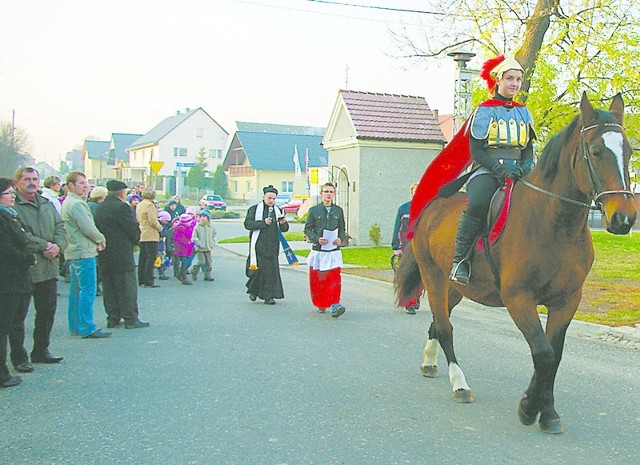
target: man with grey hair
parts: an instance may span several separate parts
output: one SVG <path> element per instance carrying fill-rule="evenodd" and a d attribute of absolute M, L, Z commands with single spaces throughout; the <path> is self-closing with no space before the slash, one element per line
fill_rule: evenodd
<path fill-rule="evenodd" d="M 97 206 L 94 215 L 96 225 L 105 237 L 109 245 L 98 254 L 98 263 L 102 274 L 104 307 L 107 314 L 108 328 L 120 327 L 122 318 L 126 329 L 146 328 L 150 325 L 146 322 L 138 319 L 137 287 L 133 249 L 140 239 L 140 230 L 137 223 L 133 218 L 126 200 L 126 183 L 116 180 L 111 180 L 106 183 L 108 193 L 107 198 Z"/>
<path fill-rule="evenodd" d="M 39 174 L 36 169 L 29 167 L 21 167 L 16 171 L 15 178 L 16 198 L 14 206 L 20 220 L 24 225 L 31 243 L 30 247 L 36 255 L 36 263 L 30 270 L 33 286 L 33 298 L 35 310 L 35 322 L 33 336 L 33 349 L 30 355 L 31 363 L 59 363 L 64 357 L 54 356 L 49 352 L 50 338 L 57 306 L 57 278 L 59 270 L 59 256 L 67 245 L 64 224 L 54 204 L 38 193 Z M 30 297 L 14 320 L 10 335 L 12 362 L 18 372 L 29 372 L 33 370 L 24 347 L 25 331 L 25 321 L 31 301 Z"/>

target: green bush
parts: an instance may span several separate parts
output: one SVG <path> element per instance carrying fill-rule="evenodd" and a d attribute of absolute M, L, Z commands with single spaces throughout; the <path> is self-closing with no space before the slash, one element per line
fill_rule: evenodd
<path fill-rule="evenodd" d="M 301 216 L 297 216 L 294 218 L 286 220 L 291 223 L 306 223 L 307 218 L 308 216 L 308 212 Z"/>
<path fill-rule="evenodd" d="M 379 247 L 382 242 L 382 237 L 380 225 L 376 223 L 375 223 L 371 225 L 369 232 L 369 238 L 373 244 L 374 246 Z"/>
<path fill-rule="evenodd" d="M 212 219 L 230 219 L 239 218 L 241 215 L 238 213 L 233 211 L 227 210 L 228 211 L 214 210 L 210 210 L 211 215 Z"/>

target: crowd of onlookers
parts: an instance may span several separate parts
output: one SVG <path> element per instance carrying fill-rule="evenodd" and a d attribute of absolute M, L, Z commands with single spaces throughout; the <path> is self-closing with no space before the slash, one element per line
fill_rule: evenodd
<path fill-rule="evenodd" d="M 146 328 L 151 324 L 138 318 L 137 287 L 156 288 L 156 273 L 159 280 L 171 279 L 166 270 L 173 268 L 173 274 L 182 284 L 191 285 L 202 270 L 205 281 L 213 281 L 211 252 L 215 243 L 216 232 L 212 225 L 209 211 L 184 206 L 179 196 L 173 196 L 162 209 L 157 201 L 155 189 L 140 186 L 129 189 L 122 181 L 112 180 L 101 186 L 90 186 L 82 172 L 69 173 L 64 183 L 56 176 L 47 177 L 41 187 L 38 170 L 22 166 L 13 179 L 0 178 L 0 269 L 4 279 L 0 280 L 0 297 L 5 304 L 0 307 L 0 387 L 14 386 L 21 383 L 21 376 L 10 374 L 7 365 L 8 347 L 13 368 L 20 373 L 32 372 L 36 363 L 58 363 L 64 359 L 49 352 L 50 336 L 57 305 L 57 281 L 60 274 L 69 284 L 68 324 L 70 333 L 84 339 L 106 338 L 112 334 L 97 327 L 93 320 L 93 307 L 96 296 L 102 295 L 109 328 Z M 29 356 L 25 348 L 25 320 L 32 301 L 35 309 L 33 348 Z M 137 266 L 133 255 L 139 251 Z"/>

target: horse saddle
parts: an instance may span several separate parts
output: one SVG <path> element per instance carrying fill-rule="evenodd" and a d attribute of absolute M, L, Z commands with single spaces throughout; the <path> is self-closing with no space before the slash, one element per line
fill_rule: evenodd
<path fill-rule="evenodd" d="M 480 251 L 484 249 L 484 241 L 488 240 L 489 245 L 493 245 L 500 236 L 506 224 L 511 202 L 511 197 L 514 184 L 512 180 L 507 178 L 504 185 L 497 190 L 492 197 L 487 217 L 487 226 L 481 234 L 476 245 L 476 249 Z"/>

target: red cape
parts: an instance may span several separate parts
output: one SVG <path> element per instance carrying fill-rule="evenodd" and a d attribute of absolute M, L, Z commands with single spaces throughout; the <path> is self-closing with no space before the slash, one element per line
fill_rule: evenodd
<path fill-rule="evenodd" d="M 407 234 L 407 238 L 411 239 L 415 233 L 417 220 L 426 208 L 437 196 L 441 187 L 455 180 L 472 162 L 469 146 L 469 135 L 467 131 L 468 119 L 452 139 L 428 166 L 423 175 L 416 192 L 411 201 L 410 212 Z M 483 102 L 478 106 L 525 106 L 517 102 L 494 99 L 490 99 Z"/>

